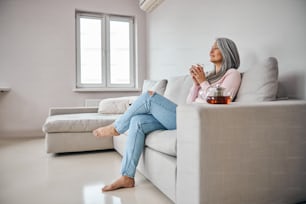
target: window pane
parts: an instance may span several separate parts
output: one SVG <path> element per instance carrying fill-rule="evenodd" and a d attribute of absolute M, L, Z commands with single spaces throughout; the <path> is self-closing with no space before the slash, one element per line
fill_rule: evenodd
<path fill-rule="evenodd" d="M 102 64 L 101 53 L 101 20 L 99 19 L 84 18 L 80 18 L 80 58 L 81 84 L 93 84 L 102 83 L 101 62 Z"/>
<path fill-rule="evenodd" d="M 113 21 L 110 21 L 110 80 L 111 84 L 129 84 L 130 82 L 130 39 L 129 22 L 125 22 L 115 21 L 111 20 Z"/>

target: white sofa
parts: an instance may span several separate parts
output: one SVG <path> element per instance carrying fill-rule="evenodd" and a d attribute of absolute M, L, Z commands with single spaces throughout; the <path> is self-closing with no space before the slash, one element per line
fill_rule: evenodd
<path fill-rule="evenodd" d="M 277 78 L 277 62 L 273 58 L 269 58 L 265 63 L 256 68 L 256 76 L 250 71 L 244 73 L 243 79 L 236 102 L 226 105 L 196 104 L 186 105 L 185 100 L 192 83 L 190 76 L 179 76 L 168 79 L 166 85 L 165 80 L 156 83 L 152 88 L 163 94 L 163 90 L 159 85 L 166 86 L 164 96 L 177 103 L 177 130 L 167 131 L 154 131 L 148 135 L 145 142 L 146 146 L 139 163 L 138 170 L 175 203 L 186 204 L 280 204 L 298 203 L 306 200 L 306 101 L 298 100 L 276 100 Z M 43 129 L 46 134 L 46 148 L 48 153 L 53 153 L 96 150 L 101 149 L 115 149 L 118 153 L 123 154 L 127 135 L 123 134 L 118 137 L 98 139 L 92 136 L 92 129 L 112 123 L 120 114 L 102 113 L 109 108 L 101 106 L 96 108 L 79 107 L 73 108 L 51 108 L 49 116 L 44 124 Z M 256 78 L 262 66 L 265 75 L 268 80 Z M 271 59 L 276 72 L 269 74 Z M 256 85 L 250 86 L 250 81 Z"/>

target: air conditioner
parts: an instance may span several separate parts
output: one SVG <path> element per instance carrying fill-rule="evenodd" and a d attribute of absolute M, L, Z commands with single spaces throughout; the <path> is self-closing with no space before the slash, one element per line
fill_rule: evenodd
<path fill-rule="evenodd" d="M 165 0 L 140 0 L 139 3 L 140 8 L 145 11 L 147 12 L 151 12 L 152 11 L 160 4 Z"/>

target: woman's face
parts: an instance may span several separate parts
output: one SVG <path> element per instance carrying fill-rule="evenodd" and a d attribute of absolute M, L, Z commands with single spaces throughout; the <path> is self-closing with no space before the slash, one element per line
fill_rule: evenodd
<path fill-rule="evenodd" d="M 210 61 L 215 64 L 222 63 L 223 58 L 221 52 L 217 46 L 217 43 L 215 42 L 212 47 L 210 53 Z"/>

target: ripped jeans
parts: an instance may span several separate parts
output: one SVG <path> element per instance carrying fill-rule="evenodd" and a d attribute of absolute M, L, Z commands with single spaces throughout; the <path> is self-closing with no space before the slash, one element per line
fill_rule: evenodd
<path fill-rule="evenodd" d="M 147 134 L 153 131 L 158 130 L 171 130 L 176 129 L 176 109 L 177 105 L 171 101 L 159 94 L 155 93 L 151 96 L 148 92 L 141 94 L 137 99 L 128 109 L 122 116 L 115 121 L 114 126 L 118 133 L 122 134 L 128 130 L 128 136 L 124 154 L 122 162 L 121 171 L 121 175 L 130 177 L 134 178 L 136 170 L 137 165 L 145 144 L 145 138 Z"/>

